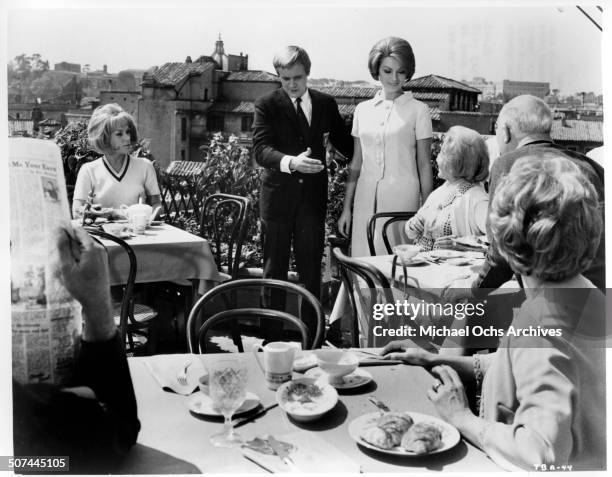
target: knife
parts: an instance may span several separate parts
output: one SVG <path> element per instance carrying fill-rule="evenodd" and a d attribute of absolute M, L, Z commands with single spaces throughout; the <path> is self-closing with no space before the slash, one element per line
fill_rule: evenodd
<path fill-rule="evenodd" d="M 269 410 L 274 408 L 274 407 L 278 406 L 278 402 L 276 402 L 262 408 L 258 411 L 248 416 L 237 418 L 233 420 L 233 428 L 239 427 L 249 422 L 250 422 L 263 415 Z"/>
<path fill-rule="evenodd" d="M 269 434 L 268 441 L 271 447 L 275 453 L 293 472 L 301 472 L 299 468 L 295 464 L 289 456 L 288 452 L 284 448 L 280 442 L 273 436 Z"/>

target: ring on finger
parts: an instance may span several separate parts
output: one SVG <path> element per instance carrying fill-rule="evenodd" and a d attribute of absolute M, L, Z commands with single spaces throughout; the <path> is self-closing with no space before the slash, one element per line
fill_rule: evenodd
<path fill-rule="evenodd" d="M 442 384 L 443 383 L 439 380 L 436 380 L 432 386 L 433 391 L 436 392 L 437 392 L 439 388 Z"/>

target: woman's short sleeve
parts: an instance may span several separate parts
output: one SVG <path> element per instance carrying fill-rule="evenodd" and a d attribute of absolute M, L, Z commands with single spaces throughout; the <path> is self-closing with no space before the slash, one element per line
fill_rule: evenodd
<path fill-rule="evenodd" d="M 417 112 L 415 131 L 416 140 L 427 139 L 433 137 L 433 131 L 431 117 L 429 111 L 429 107 L 424 103 L 418 102 L 419 108 Z"/>
<path fill-rule="evenodd" d="M 93 186 L 91 174 L 89 168 L 89 164 L 83 164 L 79 171 L 75 185 L 73 197 L 73 200 L 87 201 L 89 194 L 92 190 L 92 186 Z"/>
<path fill-rule="evenodd" d="M 145 170 L 145 181 L 144 185 L 145 191 L 147 196 L 151 196 L 160 195 L 160 191 L 155 170 L 153 164 L 147 160 L 147 164 Z"/>

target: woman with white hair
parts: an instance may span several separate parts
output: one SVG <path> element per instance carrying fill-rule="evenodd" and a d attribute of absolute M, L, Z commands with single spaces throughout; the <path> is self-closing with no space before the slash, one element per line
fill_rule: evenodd
<path fill-rule="evenodd" d="M 575 164 L 563 156 L 549 154 L 525 157 L 516 162 L 507 176 L 501 181 L 492 205 L 490 220 L 494 249 L 522 279 L 527 299 L 516 312 L 495 353 L 460 357 L 432 353 L 412 347 L 410 342 L 393 342 L 382 350 L 388 359 L 400 359 L 409 364 L 426 366 L 438 377 L 427 394 L 442 417 L 458 428 L 464 437 L 485 451 L 493 460 L 506 469 L 551 470 L 551 466 L 557 469 L 582 470 L 606 470 L 605 297 L 583 274 L 596 254 L 603 227 L 596 190 Z M 470 411 L 463 384 L 466 380 L 482 384 L 478 415 Z"/>
<path fill-rule="evenodd" d="M 435 248 L 453 248 L 452 237 L 485 234 L 488 203 L 488 196 L 481 182 L 487 178 L 489 171 L 489 159 L 487 147 L 481 135 L 474 130 L 461 126 L 453 126 L 447 132 L 437 158 L 438 176 L 446 181 L 443 185 L 433 191 L 421 208 L 405 225 L 405 232 L 409 238 L 413 240 L 425 250 L 431 250 Z"/>

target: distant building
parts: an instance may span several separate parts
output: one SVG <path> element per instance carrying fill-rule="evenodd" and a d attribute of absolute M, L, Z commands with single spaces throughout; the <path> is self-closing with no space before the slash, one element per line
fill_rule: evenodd
<path fill-rule="evenodd" d="M 206 145 L 212 132 L 234 133 L 245 142 L 250 142 L 252 135 L 251 129 L 254 113 L 254 102 L 257 97 L 281 86 L 278 77 L 268 72 L 248 70 L 248 55 L 226 55 L 223 42 L 219 37 L 215 45 L 215 50 L 211 56 L 202 55 L 194 61 L 188 56 L 184 62 L 170 62 L 144 73 L 139 92 L 117 91 L 106 91 L 101 96 L 101 104 L 116 102 L 127 110 L 134 107 L 140 136 L 150 140 L 150 150 L 160 165 L 164 167 L 174 160 L 198 160 L 202 158 L 201 146 Z"/>
<path fill-rule="evenodd" d="M 463 81 L 463 83 L 481 91 L 481 95 L 479 95 L 479 101 L 486 100 L 495 99 L 497 92 L 497 88 L 495 83 L 491 81 L 487 81 L 482 77 L 475 77 L 470 81 Z"/>
<path fill-rule="evenodd" d="M 550 94 L 550 83 L 546 82 L 533 82 L 519 81 L 503 80 L 502 89 L 504 100 L 506 102 L 515 97 L 520 95 L 527 94 L 542 98 Z"/>
<path fill-rule="evenodd" d="M 54 64 L 54 70 L 57 71 L 65 71 L 75 73 L 81 73 L 81 66 L 80 64 L 65 62 L 62 62 Z"/>
<path fill-rule="evenodd" d="M 440 111 L 475 111 L 478 103 L 478 96 L 482 91 L 464 83 L 437 75 L 429 75 L 410 80 L 405 84 L 404 89 L 411 91 L 419 99 L 434 107 L 438 107 Z"/>

